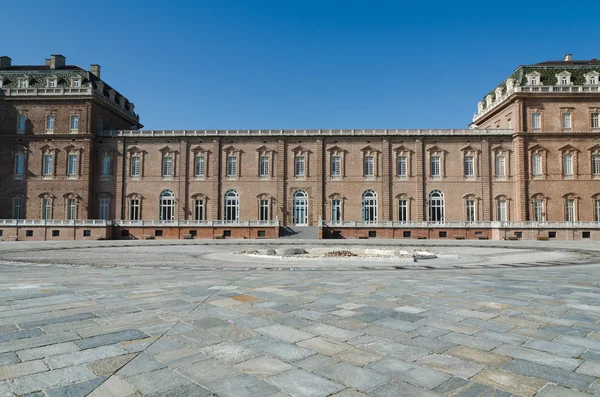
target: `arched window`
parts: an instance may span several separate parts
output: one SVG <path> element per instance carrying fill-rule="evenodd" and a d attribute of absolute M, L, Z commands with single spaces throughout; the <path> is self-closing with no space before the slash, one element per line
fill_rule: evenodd
<path fill-rule="evenodd" d="M 368 190 L 363 193 L 362 198 L 362 221 L 367 223 L 378 222 L 378 210 L 377 195 L 373 190 Z"/>
<path fill-rule="evenodd" d="M 299 190 L 293 193 L 293 201 L 292 205 L 293 209 L 293 225 L 308 225 L 308 197 L 307 193 L 303 190 Z"/>
<path fill-rule="evenodd" d="M 225 221 L 239 221 L 239 193 L 235 190 L 229 190 L 225 193 L 224 200 L 224 215 Z"/>
<path fill-rule="evenodd" d="M 442 192 L 437 190 L 435 190 L 430 193 L 429 198 L 429 222 L 444 222 L 444 196 Z"/>
<path fill-rule="evenodd" d="M 159 220 L 164 221 L 169 221 L 174 220 L 175 214 L 175 197 L 172 191 L 168 190 L 165 190 L 161 192 L 159 199 Z"/>

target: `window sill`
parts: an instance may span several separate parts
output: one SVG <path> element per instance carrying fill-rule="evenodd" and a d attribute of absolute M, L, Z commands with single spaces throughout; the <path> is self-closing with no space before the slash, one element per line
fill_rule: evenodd
<path fill-rule="evenodd" d="M 105 176 L 101 176 L 101 181 L 111 181 L 112 179 L 112 177 L 111 176 L 103 175 Z"/>
<path fill-rule="evenodd" d="M 130 180 L 137 181 L 138 181 L 142 179 L 140 176 L 130 176 Z"/>
<path fill-rule="evenodd" d="M 24 180 L 25 178 L 23 174 L 17 174 L 13 176 L 13 179 L 16 180 Z"/>
<path fill-rule="evenodd" d="M 41 177 L 43 178 L 41 179 L 46 180 L 50 180 L 54 179 L 54 176 L 52 175 L 46 175 Z"/>
<path fill-rule="evenodd" d="M 78 175 L 68 175 L 67 178 L 69 180 L 74 180 L 79 179 Z"/>
<path fill-rule="evenodd" d="M 265 180 L 270 180 L 270 177 L 268 176 L 259 176 L 259 179 L 264 181 Z"/>
<path fill-rule="evenodd" d="M 196 176 L 195 175 L 194 180 L 204 180 L 206 179 L 205 176 Z"/>
<path fill-rule="evenodd" d="M 237 176 L 227 176 L 227 179 L 230 180 L 236 180 L 238 179 Z"/>
<path fill-rule="evenodd" d="M 330 175 L 330 180 L 338 181 L 343 179 L 342 178 L 340 175 L 339 175 L 332 175 L 331 177 Z"/>
<path fill-rule="evenodd" d="M 25 130 L 18 130 L 15 132 L 19 135 L 21 135 L 25 134 Z"/>
<path fill-rule="evenodd" d="M 162 176 L 162 180 L 173 180 L 173 176 Z"/>
<path fill-rule="evenodd" d="M 70 130 L 70 133 L 73 134 L 79 133 L 79 130 Z"/>
<path fill-rule="evenodd" d="M 409 179 L 408 176 L 397 176 L 397 180 L 400 181 L 405 181 Z"/>
<path fill-rule="evenodd" d="M 364 176 L 364 178 L 362 179 L 367 180 L 374 180 L 376 179 L 375 176 Z"/>
<path fill-rule="evenodd" d="M 300 176 L 296 175 L 295 178 L 295 180 L 304 180 L 307 178 L 304 176 Z"/>

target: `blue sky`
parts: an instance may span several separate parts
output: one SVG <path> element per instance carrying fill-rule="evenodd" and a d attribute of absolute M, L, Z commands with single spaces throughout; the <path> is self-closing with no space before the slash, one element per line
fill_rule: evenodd
<path fill-rule="evenodd" d="M 560 59 L 567 53 L 573 53 L 575 59 L 600 58 L 600 35 L 597 25 L 597 3 L 519 2 L 495 6 L 493 1 L 461 2 L 343 1 L 262 1 L 158 1 L 148 0 L 84 2 L 80 1 L 24 1 L 3 1 L 3 36 L 1 54 L 13 57 L 13 64 L 41 64 L 51 54 L 59 53 L 67 56 L 67 63 L 89 68 L 90 62 L 102 65 L 102 78 L 135 103 L 145 129 L 414 128 L 465 128 L 471 120 L 478 100 L 510 74 L 518 65 Z"/>

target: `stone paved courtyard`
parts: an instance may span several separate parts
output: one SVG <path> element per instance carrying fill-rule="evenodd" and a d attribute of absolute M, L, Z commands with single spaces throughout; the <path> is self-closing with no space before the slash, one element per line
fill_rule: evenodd
<path fill-rule="evenodd" d="M 552 251 L 582 250 L 569 261 L 511 266 L 508 256 L 531 255 L 526 243 L 508 244 L 504 253 L 499 242 L 481 243 L 491 257 L 503 257 L 503 263 L 488 267 L 484 258 L 479 265 L 450 268 L 431 266 L 417 269 L 324 267 L 296 268 L 273 268 L 207 263 L 200 254 L 197 267 L 186 255 L 185 268 L 176 268 L 177 253 L 191 255 L 179 244 L 115 247 L 116 242 L 78 244 L 32 244 L 8 243 L 0 246 L 0 358 L 0 397 L 27 396 L 248 396 L 252 397 L 467 396 L 587 396 L 600 393 L 600 257 L 600 246 L 569 242 L 540 243 L 540 258 Z M 234 249 L 232 245 L 210 245 L 203 252 Z M 475 251 L 474 242 L 458 244 L 459 252 Z M 60 265 L 85 262 L 107 266 Z M 106 258 L 120 258 L 120 267 Z"/>

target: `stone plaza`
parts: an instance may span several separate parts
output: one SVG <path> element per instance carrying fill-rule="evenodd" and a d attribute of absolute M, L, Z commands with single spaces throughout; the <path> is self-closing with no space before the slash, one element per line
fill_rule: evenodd
<path fill-rule="evenodd" d="M 266 240 L 250 243 L 246 241 L 200 243 L 193 241 L 6 242 L 0 248 L 0 396 L 223 396 L 275 397 L 444 396 L 586 396 L 600 394 L 600 247 L 582 242 L 471 241 L 434 241 L 412 242 L 374 240 L 359 242 L 363 247 L 413 248 L 438 254 L 436 259 L 395 263 L 391 261 L 345 261 L 339 258 L 314 259 L 305 263 L 284 257 L 262 262 L 239 254 L 253 249 L 328 246 L 323 242 Z M 358 243 L 339 241 L 336 245 L 347 250 L 357 249 Z"/>

